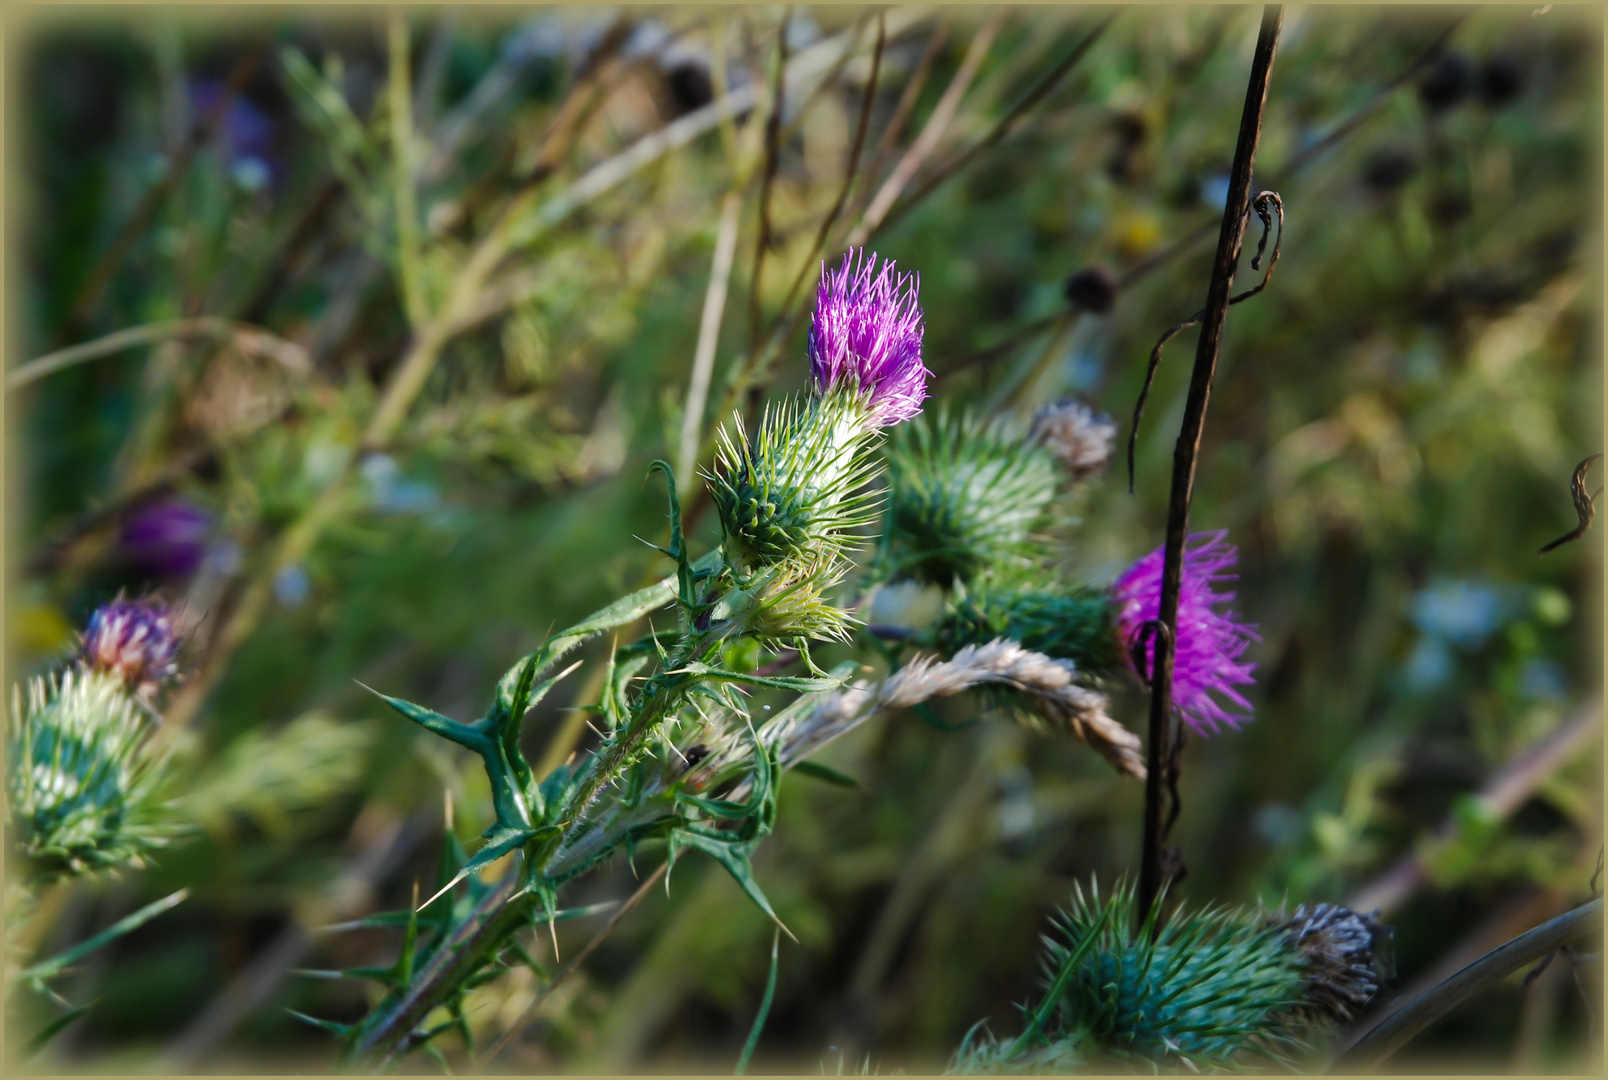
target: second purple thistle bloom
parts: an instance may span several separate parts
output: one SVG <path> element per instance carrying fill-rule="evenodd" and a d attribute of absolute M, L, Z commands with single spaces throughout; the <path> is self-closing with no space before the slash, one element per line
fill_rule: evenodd
<path fill-rule="evenodd" d="M 1239 659 L 1251 641 L 1260 640 L 1253 625 L 1241 623 L 1226 606 L 1235 598 L 1233 592 L 1216 592 L 1214 583 L 1233 580 L 1238 549 L 1226 543 L 1226 531 L 1190 534 L 1184 546 L 1172 692 L 1173 700 L 1183 718 L 1200 734 L 1214 734 L 1220 726 L 1237 727 L 1251 714 L 1251 703 L 1235 688 L 1254 683 L 1254 664 Z M 1159 548 L 1139 560 L 1110 587 L 1116 603 L 1119 636 L 1130 655 L 1144 623 L 1159 617 L 1164 550 Z M 1145 679 L 1149 679 L 1154 657 L 1154 642 L 1145 644 Z M 1214 695 L 1224 698 L 1227 708 Z"/>
<path fill-rule="evenodd" d="M 919 275 L 899 275 L 894 261 L 880 261 L 875 252 L 867 259 L 862 249 L 848 252 L 836 272 L 823 269 L 811 324 L 808 351 L 815 390 L 823 394 L 852 377 L 867 400 L 872 425 L 883 428 L 912 418 L 920 413 L 930 373 L 921 360 L 923 321 L 918 301 Z"/>

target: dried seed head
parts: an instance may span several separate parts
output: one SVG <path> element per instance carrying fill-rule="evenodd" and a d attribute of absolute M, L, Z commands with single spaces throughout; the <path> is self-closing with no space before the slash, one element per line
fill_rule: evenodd
<path fill-rule="evenodd" d="M 1355 1012 L 1367 1004 L 1379 990 L 1381 974 L 1377 946 L 1392 931 L 1372 918 L 1338 905 L 1323 903 L 1314 906 L 1302 905 L 1281 926 L 1288 942 L 1303 953 L 1307 969 L 1306 987 L 1307 1013 L 1341 1023 L 1348 1022 Z"/>
<path fill-rule="evenodd" d="M 1031 432 L 1067 469 L 1075 479 L 1081 480 L 1102 470 L 1111 458 L 1117 433 L 1117 425 L 1112 419 L 1071 398 L 1039 408 L 1033 419 Z"/>

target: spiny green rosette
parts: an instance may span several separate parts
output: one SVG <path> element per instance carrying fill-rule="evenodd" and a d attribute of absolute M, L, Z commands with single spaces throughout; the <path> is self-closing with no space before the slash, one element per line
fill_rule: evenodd
<path fill-rule="evenodd" d="M 869 398 L 848 383 L 815 399 L 795 399 L 768 407 L 752 439 L 746 437 L 740 417 L 720 430 L 717 467 L 708 479 L 726 539 L 728 561 L 741 572 L 785 562 L 830 562 L 858 541 L 857 532 L 876 518 L 876 497 L 864 489 L 879 467 L 872 453 L 878 430 L 870 423 Z"/>
<path fill-rule="evenodd" d="M 974 580 L 995 566 L 1023 567 L 1032 561 L 1034 531 L 1043 525 L 1060 478 L 1055 458 L 1036 440 L 1021 438 L 1002 422 L 984 423 L 970 417 L 954 418 L 941 416 L 905 426 L 893 434 L 888 451 L 890 497 L 885 552 L 891 574 L 943 586 Z"/>
<path fill-rule="evenodd" d="M 1081 671 L 1093 675 L 1108 675 L 1122 669 L 1124 660 L 1117 631 L 1117 608 L 1107 591 L 1092 589 L 1038 590 L 984 585 L 976 590 L 956 589 L 941 622 L 922 637 L 948 657 L 968 645 L 982 645 L 1002 637 L 1017 640 L 1026 648 L 1075 663 Z"/>
<path fill-rule="evenodd" d="M 142 752 L 152 724 L 118 673 L 78 667 L 61 674 L 32 681 L 25 702 L 20 688 L 14 688 L 8 728 L 7 796 L 19 846 L 37 874 L 49 876 L 140 864 L 143 855 L 160 841 L 154 802 L 154 778 L 149 761 Z"/>

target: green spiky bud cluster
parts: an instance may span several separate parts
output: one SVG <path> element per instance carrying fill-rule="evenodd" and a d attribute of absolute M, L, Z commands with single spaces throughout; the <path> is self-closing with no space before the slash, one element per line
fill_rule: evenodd
<path fill-rule="evenodd" d="M 713 612 L 715 620 L 726 619 L 747 638 L 766 648 L 781 647 L 800 638 L 843 641 L 848 639 L 853 619 L 824 596 L 827 590 L 842 581 L 844 565 L 822 565 L 823 560 L 796 560 L 764 567 L 745 584 L 729 591 Z"/>
<path fill-rule="evenodd" d="M 1133 890 L 1121 885 L 1108 900 L 1078 891 L 1071 905 L 1055 917 L 1043 960 L 1048 991 L 1017 1038 L 1002 1041 L 973 1031 L 957 1055 L 952 1071 L 963 1073 L 1059 1071 L 1076 1066 L 1229 1067 L 1259 1056 L 1287 1066 L 1313 1026 L 1344 1019 L 1378 990 L 1376 944 L 1387 931 L 1367 917 L 1332 905 L 1302 908 L 1289 918 L 1256 909 L 1212 908 L 1178 912 L 1157 929 L 1156 909 L 1138 929 L 1133 928 Z"/>
<path fill-rule="evenodd" d="M 1024 647 L 1060 659 L 1071 660 L 1083 671 L 1098 676 L 1119 671 L 1123 664 L 1115 620 L 1116 612 L 1108 592 L 1081 587 L 1056 591 L 986 585 L 976 590 L 957 589 L 941 621 L 925 637 L 947 657 L 969 645 L 982 645 L 1002 637 L 1019 641 Z"/>
<path fill-rule="evenodd" d="M 724 531 L 729 563 L 742 570 L 785 563 L 830 565 L 859 540 L 858 531 L 875 519 L 876 498 L 864 489 L 879 467 L 871 452 L 879 436 L 869 421 L 865 399 L 847 386 L 817 398 L 797 398 L 767 407 L 756 432 L 749 439 L 739 416 L 720 431 L 717 466 L 707 478 Z"/>
<path fill-rule="evenodd" d="M 77 666 L 58 675 L 33 679 L 26 696 L 14 686 L 8 727 L 7 794 L 17 846 L 38 876 L 47 877 L 141 864 L 143 855 L 161 840 L 154 803 L 155 771 L 145 749 L 153 724 L 117 673 Z"/>
<path fill-rule="evenodd" d="M 1021 567 L 1031 563 L 1033 533 L 1046 523 L 1046 514 L 1061 479 L 1055 459 L 1040 441 L 1023 437 L 1003 422 L 984 423 L 972 417 L 953 418 L 941 415 L 906 425 L 895 433 L 888 449 L 890 495 L 885 552 L 891 574 L 943 586 L 975 580 L 994 567 Z"/>

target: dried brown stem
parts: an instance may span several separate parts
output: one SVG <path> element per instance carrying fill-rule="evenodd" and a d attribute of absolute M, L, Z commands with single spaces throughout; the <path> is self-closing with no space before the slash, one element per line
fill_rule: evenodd
<path fill-rule="evenodd" d="M 1181 582 L 1182 555 L 1202 431 L 1232 291 L 1233 275 L 1239 256 L 1251 202 L 1251 179 L 1283 13 L 1283 6 L 1265 6 L 1252 65 L 1199 342 L 1180 434 L 1176 443 L 1158 619 L 1165 632 L 1156 634 L 1148 746 L 1143 843 L 1135 918 L 1143 922 L 1162 887 L 1164 828 L 1161 803 L 1170 780 L 1165 774 L 1174 740 L 1170 733 L 1173 656 Z"/>
<path fill-rule="evenodd" d="M 786 8 L 776 33 L 776 51 L 769 109 L 764 130 L 764 161 L 758 203 L 758 218 L 753 265 L 750 281 L 750 349 L 757 352 L 760 343 L 762 311 L 762 284 L 765 259 L 772 241 L 771 198 L 779 162 L 779 143 L 785 100 L 785 74 L 787 63 L 786 36 L 791 17 L 791 8 Z"/>
<path fill-rule="evenodd" d="M 847 247 L 860 247 L 881 224 L 896 200 L 939 144 L 1002 26 L 1008 12 L 1003 8 L 991 12 L 973 39 L 958 69 L 919 135 L 894 168 L 892 173 L 878 190 L 848 238 Z"/>

